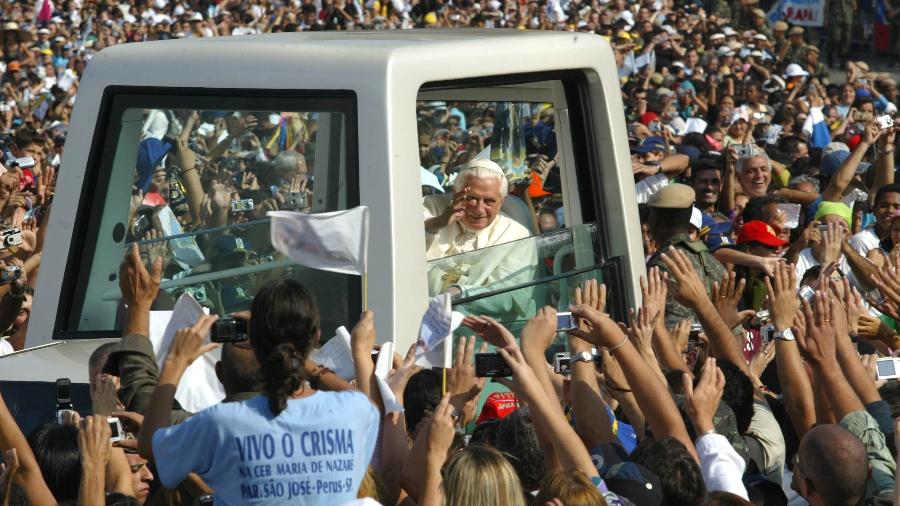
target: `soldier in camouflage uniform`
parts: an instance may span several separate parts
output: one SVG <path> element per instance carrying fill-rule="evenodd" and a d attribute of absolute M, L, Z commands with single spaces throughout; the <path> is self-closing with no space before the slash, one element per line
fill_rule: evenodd
<path fill-rule="evenodd" d="M 690 186 L 679 184 L 670 184 L 652 196 L 647 203 L 651 210 L 649 220 L 650 233 L 659 246 L 657 253 L 653 255 L 648 263 L 648 267 L 656 266 L 665 272 L 668 272 L 659 255 L 671 247 L 679 248 L 689 259 L 710 293 L 712 282 L 721 280 L 725 270 L 721 263 L 713 257 L 702 241 L 692 240 L 689 235 L 690 219 L 695 199 L 695 192 Z M 697 321 L 694 312 L 676 301 L 670 292 L 666 305 L 666 325 L 671 328 L 682 319 Z"/>
<path fill-rule="evenodd" d="M 717 17 L 719 19 L 727 21 L 725 22 L 730 22 L 732 15 L 731 7 L 728 0 L 713 0 L 711 7 L 710 14 Z"/>
<path fill-rule="evenodd" d="M 856 12 L 856 0 L 828 0 L 827 9 L 827 18 L 829 36 L 827 56 L 829 66 L 833 68 L 835 52 L 837 55 L 842 65 L 845 62 L 850 48 L 854 17 Z"/>
<path fill-rule="evenodd" d="M 804 28 L 797 26 L 793 26 L 788 33 L 790 42 L 786 50 L 787 51 L 782 62 L 785 66 L 790 63 L 796 63 L 799 65 L 804 66 L 807 58 L 807 51 L 804 39 Z"/>

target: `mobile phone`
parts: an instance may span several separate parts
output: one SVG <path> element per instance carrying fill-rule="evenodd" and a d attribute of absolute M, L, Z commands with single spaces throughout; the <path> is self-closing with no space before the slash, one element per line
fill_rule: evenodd
<path fill-rule="evenodd" d="M 221 343 L 234 342 L 242 342 L 248 340 L 248 326 L 246 320 L 231 318 L 220 318 L 213 326 L 211 330 L 211 342 Z"/>
<path fill-rule="evenodd" d="M 573 317 L 571 312 L 558 312 L 557 315 L 557 331 L 565 331 L 572 330 L 577 328 L 577 319 Z"/>
<path fill-rule="evenodd" d="M 760 326 L 760 335 L 762 346 L 768 344 L 772 339 L 774 337 L 775 329 L 774 325 L 770 324 Z"/>
<path fill-rule="evenodd" d="M 702 325 L 697 322 L 692 323 L 688 338 L 688 342 L 687 351 L 689 352 L 697 348 L 699 344 L 699 335 L 703 330 Z"/>
<path fill-rule="evenodd" d="M 231 206 L 231 211 L 236 213 L 243 212 L 252 211 L 254 208 L 254 204 L 253 199 L 241 199 L 239 200 L 232 200 L 230 204 Z"/>
<path fill-rule="evenodd" d="M 477 353 L 475 356 L 475 361 L 476 377 L 508 377 L 512 376 L 512 370 L 502 357 L 497 353 Z"/>
<path fill-rule="evenodd" d="M 18 167 L 23 169 L 32 168 L 35 166 L 35 160 L 31 157 L 21 157 L 16 159 L 16 163 Z"/>
<path fill-rule="evenodd" d="M 876 361 L 876 367 L 877 377 L 879 380 L 884 379 L 895 379 L 900 378 L 900 364 L 897 363 L 899 359 L 892 357 L 887 357 L 885 358 L 878 358 Z"/>
<path fill-rule="evenodd" d="M 71 382 L 69 378 L 60 378 L 56 380 L 56 415 L 57 423 L 61 424 L 65 423 L 67 413 L 73 412 L 73 408 L 71 400 Z"/>
<path fill-rule="evenodd" d="M 876 118 L 880 129 L 883 130 L 893 127 L 894 123 L 892 116 L 888 115 L 881 115 Z"/>
<path fill-rule="evenodd" d="M 818 225 L 818 228 L 820 232 L 826 232 L 828 229 L 828 224 L 822 223 Z"/>
<path fill-rule="evenodd" d="M 807 301 L 807 302 L 811 303 L 815 295 L 815 290 L 808 286 L 804 285 L 799 290 L 798 294 L 802 299 Z"/>
<path fill-rule="evenodd" d="M 377 363 L 380 351 L 381 350 L 376 349 L 372 349 L 374 350 L 371 350 L 371 356 L 373 363 Z"/>
<path fill-rule="evenodd" d="M 214 496 L 210 494 L 206 494 L 197 498 L 196 502 L 196 506 L 214 506 Z"/>
<path fill-rule="evenodd" d="M 108 417 L 108 421 L 111 432 L 110 440 L 111 444 L 113 442 L 124 440 L 126 437 L 121 421 L 118 417 Z"/>
<path fill-rule="evenodd" d="M 554 354 L 554 371 L 558 374 L 567 375 L 571 373 L 571 355 L 567 352 L 558 352 Z"/>

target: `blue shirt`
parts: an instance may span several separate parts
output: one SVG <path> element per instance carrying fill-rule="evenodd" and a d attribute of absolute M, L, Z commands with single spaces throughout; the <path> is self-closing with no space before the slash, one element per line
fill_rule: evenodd
<path fill-rule="evenodd" d="M 355 499 L 362 479 L 372 457 L 379 429 L 379 412 L 364 395 L 356 391 L 320 392 L 306 398 L 289 400 L 286 409 L 275 418 L 269 410 L 266 397 L 261 395 L 245 401 L 219 404 L 202 411 L 181 424 L 156 431 L 152 443 L 158 473 L 165 487 L 174 488 L 193 471 L 214 489 L 216 505 L 259 504 L 334 505 Z"/>

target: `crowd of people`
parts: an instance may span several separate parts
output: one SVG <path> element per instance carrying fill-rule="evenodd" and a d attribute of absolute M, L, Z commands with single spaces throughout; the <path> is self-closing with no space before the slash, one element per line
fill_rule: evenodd
<path fill-rule="evenodd" d="M 215 370 L 227 398 L 214 407 L 192 414 L 174 400 L 178 383 L 190 363 L 214 347 L 204 339 L 217 320 L 212 315 L 177 333 L 165 363 L 157 366 L 148 317 L 163 280 L 274 259 L 266 238 L 251 230 L 164 242 L 164 235 L 237 226 L 275 209 L 310 210 L 316 117 L 303 112 L 147 110 L 140 135 L 127 240 L 143 244 L 127 252 L 118 276 L 125 310 L 123 339 L 97 349 L 88 365 L 93 406 L 89 417 L 68 411 L 25 437 L 5 403 L 0 401 L 1 492 L 5 504 L 319 504 L 588 505 L 897 504 L 896 469 L 900 391 L 890 359 L 900 345 L 900 183 L 895 183 L 897 84 L 890 74 L 876 72 L 864 61 L 848 59 L 860 22 L 881 7 L 888 23 L 900 23 L 900 14 L 885 3 L 827 2 L 827 30 L 811 31 L 770 19 L 766 1 L 657 2 L 372 0 L 176 2 L 10 1 L 1 2 L 0 209 L 6 247 L 0 250 L 0 354 L 22 349 L 67 127 L 82 73 L 95 52 L 117 43 L 299 31 L 467 27 L 563 30 L 597 33 L 611 42 L 621 86 L 647 265 L 641 297 L 629 321 L 615 322 L 608 313 L 606 286 L 588 280 L 572 293 L 576 329 L 558 329 L 556 309 L 510 297 L 509 310 L 530 315 L 517 336 L 490 315 L 468 314 L 451 369 L 423 370 L 415 364 L 415 349 L 396 357 L 386 379 L 374 374 L 375 314 L 364 312 L 350 334 L 355 381 L 347 382 L 310 358 L 323 332 L 316 287 L 272 275 L 238 283 L 224 282 L 189 292 L 213 313 L 247 320 L 249 340 L 224 344 Z M 428 261 L 565 227 L 553 108 L 535 107 L 522 131 L 528 166 L 523 179 L 510 180 L 503 166 L 480 157 L 498 136 L 501 103 L 433 103 L 417 105 Z M 487 378 L 476 376 L 476 337 L 508 370 L 492 379 L 509 391 L 485 393 Z M 562 336 L 571 358 L 569 370 L 554 369 L 547 353 Z M 509 193 L 527 204 L 531 217 L 516 220 L 503 205 Z M 438 290 L 459 295 L 468 289 L 458 275 L 440 277 Z M 111 438 L 110 415 L 124 423 L 123 437 Z M 497 281 L 489 271 L 472 285 Z"/>

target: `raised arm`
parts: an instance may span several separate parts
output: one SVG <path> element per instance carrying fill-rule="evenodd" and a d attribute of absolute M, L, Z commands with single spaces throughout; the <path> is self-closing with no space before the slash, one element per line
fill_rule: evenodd
<path fill-rule="evenodd" d="M 750 372 L 739 345 L 731 329 L 721 317 L 713 303 L 710 299 L 702 282 L 688 259 L 676 248 L 670 248 L 667 252 L 663 253 L 661 257 L 669 272 L 675 279 L 667 279 L 670 283 L 669 290 L 677 301 L 694 310 L 709 339 L 711 352 L 716 358 L 727 360 L 733 363 L 750 377 Z"/>
<path fill-rule="evenodd" d="M 812 387 L 804 366 L 796 340 L 776 339 L 776 351 L 775 356 L 776 366 L 788 414 L 796 432 L 801 437 L 815 424 L 816 420 Z M 790 337 L 801 332 L 800 326 L 791 328 L 800 309 L 800 299 L 796 291 L 796 275 L 794 267 L 788 263 L 778 267 L 773 276 L 765 279 L 768 295 L 770 313 L 777 332 L 795 332 Z"/>
<path fill-rule="evenodd" d="M 0 393 L 0 451 L 6 452 L 15 448 L 19 465 L 15 478 L 18 485 L 22 487 L 30 504 L 57 504 L 44 480 L 35 457 L 25 437 L 8 408 Z"/>
<path fill-rule="evenodd" d="M 214 315 L 202 315 L 198 321 L 192 327 L 179 330 L 176 334 L 157 386 L 150 400 L 149 406 L 144 416 L 144 421 L 138 436 L 138 446 L 141 456 L 149 460 L 153 460 L 152 440 L 156 431 L 169 426 L 173 402 L 178 383 L 189 365 L 205 353 L 219 346 L 215 343 L 203 344 L 206 337 L 218 317 Z"/>
<path fill-rule="evenodd" d="M 862 161 L 867 150 L 876 143 L 881 134 L 877 124 L 870 123 L 866 125 L 862 140 L 855 150 L 847 157 L 838 170 L 830 179 L 828 185 L 822 193 L 822 200 L 836 202 L 840 201 L 844 192 L 856 173 L 857 168 Z"/>
<path fill-rule="evenodd" d="M 683 443 L 697 459 L 692 442 L 674 401 L 665 385 L 659 381 L 649 369 L 641 356 L 618 326 L 605 314 L 585 305 L 573 307 L 572 314 L 590 321 L 593 327 L 589 333 L 576 330 L 571 333 L 607 350 L 616 358 L 624 373 L 641 410 L 654 435 L 659 438 L 674 437 Z"/>

